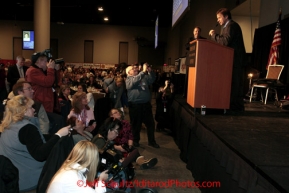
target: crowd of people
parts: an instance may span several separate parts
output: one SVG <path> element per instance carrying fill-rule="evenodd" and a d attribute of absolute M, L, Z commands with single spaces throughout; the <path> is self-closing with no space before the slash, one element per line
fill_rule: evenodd
<path fill-rule="evenodd" d="M 109 181 L 115 177 L 113 170 L 120 168 L 117 172 L 131 172 L 134 168 L 134 162 L 142 169 L 148 169 L 154 167 L 158 162 L 158 158 L 146 158 L 137 150 L 140 145 L 142 124 L 146 127 L 148 146 L 155 148 L 161 148 L 155 138 L 155 131 L 170 129 L 169 115 L 170 107 L 175 95 L 175 90 L 173 82 L 165 77 L 147 63 L 140 63 L 129 65 L 122 63 L 116 68 L 104 70 L 100 69 L 68 66 L 62 61 L 56 64 L 54 60 L 50 58 L 47 50 L 33 54 L 27 64 L 32 63 L 29 67 L 25 65 L 26 61 L 22 56 L 17 56 L 15 65 L 9 66 L 6 73 L 4 64 L 0 64 L 1 111 L 0 138 L 0 155 L 8 158 L 10 165 L 13 170 L 8 172 L 18 173 L 19 178 L 5 179 L 17 183 L 13 187 L 23 192 L 37 189 L 44 184 L 46 192 L 106 192 L 112 188 L 107 186 Z M 230 110 L 237 111 L 244 111 L 244 104 L 241 98 L 244 47 L 241 30 L 238 24 L 234 22 L 228 9 L 222 8 L 216 13 L 218 23 L 223 26 L 222 34 L 217 34 L 214 29 L 209 32 L 212 40 L 229 47 L 234 48 L 234 58 Z M 92 92 L 102 92 L 108 102 L 106 109 L 100 109 L 102 113 L 109 112 L 103 121 L 97 121 L 97 115 L 96 110 L 98 106 Z M 201 28 L 197 26 L 193 30 L 194 37 L 189 38 L 186 48 L 188 50 L 192 41 L 200 39 Z M 60 156 L 51 156 L 58 148 L 66 148 L 66 157 Z M 151 103 L 152 94 L 156 94 L 156 112 L 153 112 Z M 124 119 L 124 108 L 128 108 L 129 116 L 129 121 Z M 49 164 L 49 176 L 43 173 L 43 169 L 47 170 L 45 162 Z M 70 149 L 64 144 L 72 142 L 74 147 Z M 84 183 L 79 187 L 78 180 Z M 133 173 L 123 176 L 133 176 Z"/>
<path fill-rule="evenodd" d="M 89 192 L 106 192 L 104 181 L 108 180 L 108 171 L 101 167 L 101 160 L 108 155 L 104 152 L 111 148 L 118 156 L 118 164 L 123 168 L 134 169 L 134 165 L 138 165 L 140 169 L 148 169 L 153 167 L 158 163 L 158 158 L 145 158 L 138 150 L 140 143 L 140 134 L 143 122 L 146 127 L 148 139 L 148 145 L 156 148 L 160 148 L 155 139 L 155 119 L 151 104 L 151 94 L 161 95 L 157 102 L 164 106 L 168 92 L 173 93 L 173 83 L 168 88 L 167 81 L 156 71 L 152 70 L 148 63 L 129 65 L 123 63 L 117 68 L 105 70 L 68 66 L 64 62 L 56 65 L 54 60 L 50 59 L 46 52 L 32 54 L 30 66 L 25 66 L 25 59 L 21 56 L 17 56 L 15 65 L 8 67 L 8 71 L 3 70 L 3 76 L 8 85 L 1 85 L 6 92 L 1 93 L 3 103 L 1 103 L 0 146 L 0 154 L 8 158 L 19 171 L 19 190 L 23 192 L 37 189 L 39 185 L 38 179 L 42 179 L 42 170 L 45 166 L 45 161 L 58 158 L 49 158 L 54 146 L 67 137 L 73 141 L 74 146 L 66 160 L 61 160 L 62 164 L 48 182 L 47 192 L 64 192 L 68 191 L 75 192 L 81 190 Z M 97 105 L 93 93 L 104 93 L 109 104 L 106 118 L 102 123 L 97 122 L 95 110 Z M 93 181 L 85 190 L 68 181 L 63 181 L 63 177 L 76 180 Z M 128 108 L 130 121 L 124 119 L 124 108 Z M 0 64 L 1 69 L 4 69 L 4 65 Z M 97 176 L 98 181 L 94 181 Z"/>

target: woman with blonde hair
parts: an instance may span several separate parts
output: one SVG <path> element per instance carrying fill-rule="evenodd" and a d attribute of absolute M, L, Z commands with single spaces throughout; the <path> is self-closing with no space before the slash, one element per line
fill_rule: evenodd
<path fill-rule="evenodd" d="M 99 154 L 96 146 L 92 143 L 88 141 L 81 141 L 76 144 L 67 158 L 52 179 L 46 193 L 53 193 L 57 192 L 58 193 L 89 192 L 94 193 L 92 192 L 102 193 L 106 192 L 106 189 L 104 181 L 107 180 L 108 175 L 106 170 L 99 175 L 99 179 L 95 182 L 95 178 L 99 161 Z M 95 185 L 95 189 L 91 188 Z"/>
<path fill-rule="evenodd" d="M 33 116 L 35 111 L 32 107 L 33 100 L 22 95 L 15 96 L 7 102 L 4 118 L 0 126 L 0 132 L 2 132 L 0 140 L 0 155 L 3 155 L 10 159 L 14 166 L 18 168 L 19 172 L 19 187 L 20 191 L 27 191 L 36 189 L 37 184 L 40 174 L 45 163 L 44 161 L 47 159 L 52 149 L 61 137 L 68 134 L 70 126 L 61 128 L 60 130 L 46 142 L 38 126 L 38 118 Z"/>
<path fill-rule="evenodd" d="M 68 119 L 72 117 L 76 117 L 78 119 L 76 120 L 82 121 L 86 131 L 91 132 L 95 129 L 95 125 L 89 125 L 89 123 L 91 120 L 95 120 L 94 114 L 92 109 L 90 107 L 89 109 L 88 103 L 87 96 L 85 92 L 77 92 L 73 95 L 72 104 L 72 109 L 69 114 L 68 117 Z"/>

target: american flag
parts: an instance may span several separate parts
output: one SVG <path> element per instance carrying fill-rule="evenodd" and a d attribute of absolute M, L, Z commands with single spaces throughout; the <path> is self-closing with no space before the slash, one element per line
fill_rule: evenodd
<path fill-rule="evenodd" d="M 266 68 L 267 70 L 269 65 L 272 65 L 277 63 L 279 58 L 279 47 L 277 47 L 281 45 L 281 29 L 280 25 L 281 17 L 281 11 L 280 9 L 278 20 L 276 24 L 275 35 L 274 33 L 273 43 L 272 41 L 269 57 L 268 62 Z"/>

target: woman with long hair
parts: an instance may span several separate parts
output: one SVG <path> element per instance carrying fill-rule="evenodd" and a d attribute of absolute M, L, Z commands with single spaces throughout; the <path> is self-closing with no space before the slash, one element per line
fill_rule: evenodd
<path fill-rule="evenodd" d="M 95 103 L 94 99 L 93 94 L 87 91 L 87 88 L 85 84 L 79 84 L 77 88 L 79 90 L 76 92 L 85 92 L 87 96 L 88 104 L 86 105 L 90 106 L 88 107 L 92 109 L 93 112 L 94 110 Z"/>
<path fill-rule="evenodd" d="M 83 121 L 82 122 L 85 127 L 85 130 L 91 132 L 95 129 L 95 125 L 89 125 L 89 123 L 91 120 L 95 120 L 94 114 L 92 109 L 88 106 L 87 96 L 85 92 L 77 92 L 73 95 L 72 102 L 72 109 L 69 114 L 68 116 L 68 120 L 71 117 L 76 117 L 79 121 Z"/>
<path fill-rule="evenodd" d="M 69 155 L 52 179 L 46 193 L 76 193 L 81 192 L 90 193 L 88 192 L 95 193 L 102 193 L 106 192 L 106 189 L 104 181 L 107 180 L 108 174 L 106 173 L 107 171 L 102 172 L 97 181 L 95 178 L 97 173 L 97 169 L 99 161 L 99 154 L 96 146 L 92 143 L 84 140 L 77 143 L 74 147 Z M 91 188 L 95 186 L 95 189 Z"/>
<path fill-rule="evenodd" d="M 32 107 L 33 100 L 22 95 L 18 95 L 9 100 L 6 105 L 5 115 L 0 126 L 0 132 L 2 132 L 0 140 L 0 155 L 3 155 L 10 159 L 14 166 L 18 168 L 19 172 L 19 187 L 20 191 L 27 191 L 36 189 L 37 184 L 40 174 L 45 163 L 44 161 L 47 159 L 52 149 L 62 136 L 66 136 L 69 132 L 70 126 L 64 127 L 59 130 L 46 142 L 45 139 L 39 128 L 38 118 L 33 116 L 35 111 Z"/>

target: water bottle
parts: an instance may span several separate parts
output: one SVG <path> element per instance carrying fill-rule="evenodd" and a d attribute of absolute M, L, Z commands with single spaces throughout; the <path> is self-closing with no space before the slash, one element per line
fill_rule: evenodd
<path fill-rule="evenodd" d="M 205 115 L 206 113 L 206 107 L 207 106 L 203 105 L 201 107 L 201 115 Z"/>

